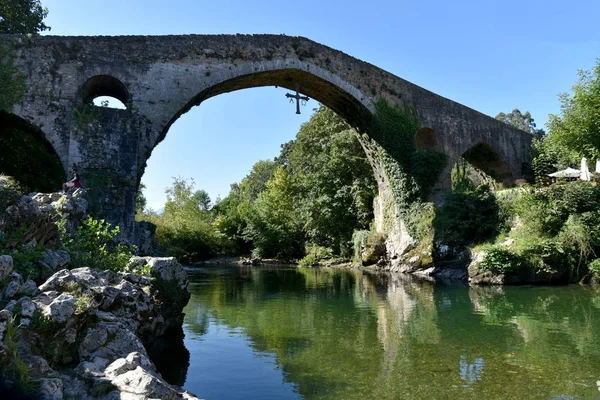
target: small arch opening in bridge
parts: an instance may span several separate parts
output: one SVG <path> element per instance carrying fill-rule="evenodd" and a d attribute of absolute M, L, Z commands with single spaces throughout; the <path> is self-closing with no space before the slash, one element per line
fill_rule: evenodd
<path fill-rule="evenodd" d="M 99 107 L 104 107 L 118 109 L 126 109 L 130 99 L 130 95 L 125 85 L 117 79 L 108 75 L 97 75 L 87 80 L 82 88 L 82 95 L 84 104 L 93 104 Z"/>
<path fill-rule="evenodd" d="M 415 144 L 418 150 L 432 150 L 436 148 L 438 142 L 436 133 L 433 129 L 424 127 L 418 130 L 415 135 Z"/>
<path fill-rule="evenodd" d="M 463 190 L 473 188 L 485 184 L 492 186 L 492 188 L 507 187 L 513 186 L 514 182 L 514 178 L 509 165 L 499 153 L 486 143 L 480 142 L 469 148 L 457 161 L 452 170 L 452 184 L 453 190 Z"/>
<path fill-rule="evenodd" d="M 0 159 L 0 174 L 14 177 L 26 191 L 54 192 L 60 189 L 61 185 L 65 178 L 65 172 L 59 157 L 40 129 L 15 115 L 0 111 Z"/>

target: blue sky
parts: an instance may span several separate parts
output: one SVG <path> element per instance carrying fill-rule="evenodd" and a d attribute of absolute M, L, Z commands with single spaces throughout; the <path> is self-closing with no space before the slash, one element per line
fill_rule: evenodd
<path fill-rule="evenodd" d="M 347 1 L 281 0 L 277 1 L 123 0 L 41 0 L 50 11 L 46 23 L 53 28 L 48 34 L 61 35 L 129 35 L 269 33 L 304 36 L 373 64 L 436 93 L 492 116 L 517 108 L 530 112 L 540 127 L 548 120 L 548 114 L 560 112 L 557 94 L 568 91 L 577 78 L 578 69 L 591 69 L 600 55 L 600 0 L 555 1 L 435 0 L 407 1 Z M 293 138 L 316 104 L 310 100 L 299 117 L 284 96 L 285 89 L 259 88 L 240 91 L 209 99 L 183 116 L 173 125 L 164 141 L 154 150 L 143 178 L 150 208 L 160 209 L 165 200 L 164 189 L 170 185 L 173 177 L 194 178 L 197 188 L 204 188 L 213 199 L 226 196 L 231 183 L 240 181 L 256 161 L 277 156 L 280 144 Z"/>

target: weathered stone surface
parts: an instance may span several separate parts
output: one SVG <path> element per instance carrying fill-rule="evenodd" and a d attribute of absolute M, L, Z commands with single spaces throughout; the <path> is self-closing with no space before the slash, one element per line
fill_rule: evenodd
<path fill-rule="evenodd" d="M 18 294 L 20 285 L 18 281 L 16 280 L 12 280 L 14 281 L 9 282 L 4 292 L 4 297 L 8 299 L 12 298 Z"/>
<path fill-rule="evenodd" d="M 0 281 L 4 280 L 5 278 L 9 276 L 13 269 L 13 260 L 11 256 L 7 255 L 1 255 L 0 258 Z"/>
<path fill-rule="evenodd" d="M 70 260 L 70 257 L 68 253 L 62 250 L 58 250 L 54 251 L 47 251 L 42 254 L 42 261 L 50 270 L 54 270 L 62 267 L 68 264 Z"/>
<path fill-rule="evenodd" d="M 20 286 L 19 290 L 19 294 L 21 295 L 28 296 L 34 296 L 38 290 L 38 288 L 36 284 L 33 280 L 27 280 L 24 284 Z"/>
<path fill-rule="evenodd" d="M 44 308 L 43 313 L 46 316 L 50 316 L 54 322 L 58 323 L 62 323 L 66 322 L 69 317 L 75 312 L 76 306 L 77 298 L 69 294 L 64 293 L 61 294 L 48 305 Z"/>
<path fill-rule="evenodd" d="M 495 172 L 499 179 L 507 183 L 523 174 L 521 169 L 529 154 L 531 135 L 512 128 L 488 116 L 439 96 L 367 63 L 305 38 L 280 35 L 215 35 L 99 37 L 63 37 L 41 36 L 31 38 L 15 35 L 2 37 L 3 42 L 14 51 L 16 65 L 27 75 L 28 85 L 25 101 L 14 106 L 11 112 L 41 128 L 59 156 L 65 169 L 75 162 L 82 171 L 82 182 L 90 191 L 91 207 L 110 222 L 120 226 L 125 236 L 131 240 L 147 241 L 145 235 L 136 235 L 135 212 L 135 195 L 148 158 L 176 118 L 207 98 L 235 90 L 259 86 L 278 86 L 293 89 L 299 84 L 303 93 L 325 104 L 368 135 L 376 99 L 383 98 L 395 104 L 404 104 L 414 108 L 423 128 L 433 132 L 432 147 L 448 154 L 448 166 L 438 181 L 436 193 L 449 189 L 451 168 L 463 154 L 492 154 L 496 157 L 472 157 L 471 162 L 482 164 Z M 100 92 L 109 92 L 130 106 L 130 110 L 96 109 L 98 116 L 94 121 L 84 124 L 71 116 Z M 403 255 L 402 246 L 410 241 L 397 226 L 390 237 L 391 243 L 400 246 L 396 253 Z"/>
<path fill-rule="evenodd" d="M 0 311 L 0 342 L 1 344 L 4 339 L 4 334 L 8 325 L 8 324 L 11 320 L 13 315 L 11 311 L 4 309 Z"/>
<path fill-rule="evenodd" d="M 63 380 L 56 378 L 48 378 L 40 380 L 39 397 L 42 400 L 63 400 Z"/>

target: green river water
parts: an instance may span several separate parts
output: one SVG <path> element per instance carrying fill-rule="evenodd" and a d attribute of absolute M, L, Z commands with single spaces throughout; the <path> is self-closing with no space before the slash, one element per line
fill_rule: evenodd
<path fill-rule="evenodd" d="M 170 380 L 206 399 L 577 399 L 600 398 L 597 383 L 600 379 L 600 292 L 588 286 L 542 287 L 470 288 L 465 285 L 422 282 L 403 275 L 375 274 L 351 270 L 217 266 L 188 269 L 193 297 L 186 308 L 183 347 L 166 350 L 168 362 L 159 367 Z"/>

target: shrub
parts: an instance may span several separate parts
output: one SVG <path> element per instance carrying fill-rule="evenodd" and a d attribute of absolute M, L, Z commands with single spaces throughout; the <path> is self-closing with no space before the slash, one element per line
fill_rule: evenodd
<path fill-rule="evenodd" d="M 87 267 L 116 271 L 120 271 L 124 270 L 134 252 L 134 247 L 127 245 L 116 243 L 115 238 L 119 231 L 119 227 L 111 228 L 112 225 L 103 220 L 96 220 L 89 217 L 82 222 L 74 234 L 67 233 L 63 238 L 63 243 L 65 250 L 71 255 L 71 261 L 70 265 L 72 268 Z"/>
<path fill-rule="evenodd" d="M 594 278 L 599 279 L 600 277 L 600 259 L 596 259 L 592 261 L 588 266 L 589 271 L 591 272 Z"/>
<path fill-rule="evenodd" d="M 451 194 L 447 197 L 445 203 L 438 211 L 434 220 L 434 225 L 443 241 L 451 245 L 467 245 L 484 242 L 495 237 L 504 227 L 500 219 L 500 209 L 493 194 L 489 190 L 488 186 L 483 185 L 472 191 Z"/>
<path fill-rule="evenodd" d="M 526 266 L 527 262 L 521 256 L 504 247 L 498 246 L 492 246 L 486 250 L 481 265 L 483 269 L 496 273 L 504 273 L 516 271 Z"/>
<path fill-rule="evenodd" d="M 318 265 L 320 261 L 326 260 L 330 260 L 334 257 L 332 249 L 326 247 L 315 245 L 306 245 L 306 253 L 305 257 L 300 260 L 299 263 L 300 266 L 313 266 Z"/>

